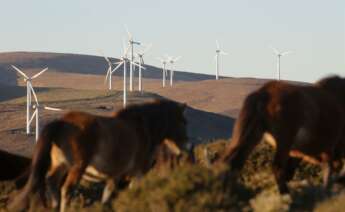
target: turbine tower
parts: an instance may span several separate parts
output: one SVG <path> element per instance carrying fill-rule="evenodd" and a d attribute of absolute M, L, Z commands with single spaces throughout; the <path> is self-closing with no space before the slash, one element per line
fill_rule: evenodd
<path fill-rule="evenodd" d="M 114 63 L 118 65 L 114 68 L 113 72 L 120 68 L 123 64 L 123 107 L 125 108 L 127 104 L 127 69 L 127 62 L 128 62 L 133 65 L 140 67 L 138 68 L 143 68 L 138 64 L 129 60 L 127 57 L 128 48 L 131 46 L 128 46 L 127 48 L 124 45 L 123 48 L 124 54 L 121 56 L 120 61 L 121 62 Z"/>
<path fill-rule="evenodd" d="M 180 56 L 174 58 L 169 56 L 167 56 L 167 60 L 170 64 L 171 65 L 170 72 L 170 86 L 174 85 L 173 84 L 173 78 L 174 72 L 173 67 L 174 63 L 180 59 L 182 57 Z"/>
<path fill-rule="evenodd" d="M 220 55 L 227 55 L 227 53 L 221 50 L 220 47 L 218 40 L 216 40 L 216 48 L 217 46 L 215 58 L 216 64 L 216 80 L 220 79 L 219 78 L 219 68 L 220 64 L 219 66 L 220 62 L 219 63 L 220 59 Z"/>
<path fill-rule="evenodd" d="M 137 41 L 134 41 L 133 38 L 132 34 L 129 31 L 126 25 L 125 26 L 128 36 L 128 42 L 130 50 L 130 62 L 131 60 L 130 67 L 130 91 L 133 91 L 133 63 L 131 62 L 134 62 L 134 45 L 141 45 L 141 43 Z"/>
<path fill-rule="evenodd" d="M 26 118 L 26 133 L 29 134 L 30 134 L 30 114 L 32 103 L 31 99 L 32 95 L 32 92 L 35 96 L 35 94 L 32 87 L 32 80 L 36 78 L 49 69 L 47 67 L 33 76 L 32 77 L 28 77 L 25 73 L 15 66 L 13 65 L 11 65 L 13 69 L 14 69 L 20 74 L 24 77 L 24 82 L 26 82 L 27 95 L 27 99 L 26 104 L 27 102 L 26 109 L 27 107 Z"/>
<path fill-rule="evenodd" d="M 112 65 L 113 65 L 109 59 L 108 57 L 104 56 L 105 59 L 108 65 L 107 74 L 106 72 L 105 82 L 108 83 L 108 90 L 111 90 L 112 88 L 112 72 L 113 74 Z"/>
<path fill-rule="evenodd" d="M 145 71 L 145 68 L 143 67 L 144 63 L 145 65 L 143 57 L 151 47 L 152 45 L 153 44 L 149 44 L 145 50 L 138 53 L 137 54 L 139 65 L 139 74 L 138 72 L 139 76 L 138 75 L 139 79 L 138 84 L 139 82 L 138 89 L 140 91 L 142 91 L 142 67 Z"/>
<path fill-rule="evenodd" d="M 270 48 L 273 50 L 277 57 L 277 71 L 276 76 L 277 74 L 277 80 L 280 80 L 281 78 L 281 74 L 280 70 L 281 68 L 280 61 L 282 56 L 292 53 L 291 51 L 279 52 L 276 48 L 272 47 Z"/>
<path fill-rule="evenodd" d="M 166 71 L 166 66 L 168 62 L 165 60 L 161 58 L 157 58 L 157 60 L 159 60 L 162 64 L 162 71 L 163 75 L 162 82 L 162 86 L 165 87 L 166 83 L 166 73 L 167 69 Z"/>

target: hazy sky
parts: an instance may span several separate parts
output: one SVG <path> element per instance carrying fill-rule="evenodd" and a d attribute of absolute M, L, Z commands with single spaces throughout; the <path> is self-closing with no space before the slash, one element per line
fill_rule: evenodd
<path fill-rule="evenodd" d="M 122 37 L 126 37 L 125 23 L 136 39 L 145 43 L 153 43 L 153 47 L 145 59 L 148 64 L 159 65 L 159 61 L 154 58 L 168 54 L 175 56 L 181 55 L 182 59 L 175 65 L 178 70 L 203 73 L 214 74 L 215 64 L 213 59 L 215 52 L 215 40 L 218 39 L 223 50 L 230 54 L 222 58 L 222 74 L 228 76 L 270 78 L 275 77 L 276 65 L 276 59 L 271 49 L 267 48 L 271 45 L 281 50 L 290 50 L 295 53 L 282 58 L 282 79 L 313 81 L 325 75 L 336 73 L 345 76 L 345 0 L 339 0 L 228 0 L 181 0 L 167 1 L 159 0 L 145 1 L 141 0 L 123 1 L 99 0 L 1 0 L 0 24 L 1 28 L 0 34 L 1 38 L 0 51 L 40 51 L 91 54 L 101 55 L 97 49 L 102 49 L 108 56 L 119 57 L 121 53 Z"/>

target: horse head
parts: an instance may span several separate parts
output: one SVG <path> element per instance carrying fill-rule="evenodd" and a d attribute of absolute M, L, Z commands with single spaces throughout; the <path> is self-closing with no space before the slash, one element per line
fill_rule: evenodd
<path fill-rule="evenodd" d="M 187 130 L 187 121 L 184 115 L 187 105 L 171 101 L 165 100 L 158 100 L 158 104 L 162 105 L 161 110 L 162 116 L 161 114 L 160 118 L 166 119 L 160 123 L 166 123 L 163 129 L 163 141 L 166 146 L 174 152 L 176 153 L 179 151 L 174 147 L 173 143 L 177 147 L 181 149 L 185 149 L 188 141 Z"/>
<path fill-rule="evenodd" d="M 316 86 L 321 88 L 333 94 L 340 100 L 343 105 L 345 105 L 345 78 L 340 77 L 335 75 L 336 76 L 332 76 L 325 78 L 324 78 L 316 83 Z"/>

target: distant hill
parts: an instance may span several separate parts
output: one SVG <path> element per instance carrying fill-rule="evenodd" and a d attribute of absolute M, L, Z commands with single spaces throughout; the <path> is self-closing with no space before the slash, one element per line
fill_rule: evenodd
<path fill-rule="evenodd" d="M 17 76 L 10 66 L 12 64 L 24 69 L 41 69 L 48 66 L 50 71 L 87 74 L 105 75 L 107 68 L 107 64 L 103 57 L 87 55 L 55 53 L 31 52 L 11 52 L 7 53 L 0 53 L 0 84 L 15 85 Z M 196 81 L 214 79 L 214 76 L 210 75 L 176 71 L 174 77 L 175 81 Z M 143 73 L 143 78 L 157 79 L 161 79 L 162 75 L 161 69 L 150 65 L 145 65 L 146 69 Z M 113 73 L 118 76 L 122 76 L 122 71 Z M 118 62 L 118 58 L 110 58 L 112 62 Z"/>
<path fill-rule="evenodd" d="M 14 85 L 0 84 L 0 102 L 6 100 L 15 98 L 23 96 L 26 92 L 26 89 L 27 88 Z"/>

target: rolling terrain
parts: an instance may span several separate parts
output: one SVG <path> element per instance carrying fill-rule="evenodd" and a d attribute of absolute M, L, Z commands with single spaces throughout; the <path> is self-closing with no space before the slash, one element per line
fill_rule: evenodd
<path fill-rule="evenodd" d="M 107 91 L 104 78 L 107 65 L 103 57 L 83 55 L 46 53 L 15 52 L 0 54 L 0 113 L 0 133 L 1 139 L 0 148 L 25 155 L 31 155 L 34 141 L 34 136 L 27 137 L 25 133 L 25 113 L 26 89 L 24 80 L 9 66 L 13 64 L 20 68 L 29 75 L 33 75 L 46 66 L 50 69 L 32 82 L 36 92 L 40 103 L 44 105 L 58 107 L 66 110 L 81 110 L 99 114 L 106 115 L 122 107 L 122 92 L 123 85 L 122 72 L 116 72 L 113 78 L 113 91 Z M 181 102 L 187 103 L 189 107 L 186 113 L 188 123 L 189 136 L 191 141 L 199 143 L 219 139 L 229 139 L 231 135 L 233 124 L 243 100 L 246 95 L 266 81 L 258 79 L 246 79 L 224 78 L 218 81 L 213 80 L 214 76 L 176 71 L 175 76 L 175 82 L 173 87 L 161 88 L 161 69 L 150 66 L 144 72 L 143 85 L 145 92 L 141 93 L 137 91 L 129 92 L 129 102 L 139 102 L 159 98 L 166 98 Z M 61 116 L 64 112 L 40 111 L 41 128 L 48 121 Z M 137 89 L 137 78 L 134 78 L 135 91 Z M 118 60 L 112 57 L 112 61 Z"/>

